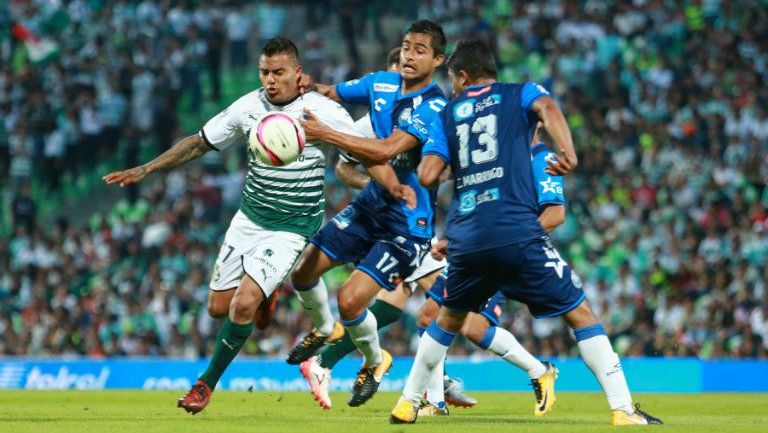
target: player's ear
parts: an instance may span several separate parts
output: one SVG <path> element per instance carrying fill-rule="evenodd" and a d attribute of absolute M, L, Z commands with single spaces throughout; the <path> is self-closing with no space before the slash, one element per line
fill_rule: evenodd
<path fill-rule="evenodd" d="M 301 78 L 302 72 L 303 70 L 301 65 L 296 65 L 296 73 L 299 78 Z"/>
<path fill-rule="evenodd" d="M 444 63 L 445 59 L 445 55 L 441 54 L 436 56 L 435 56 L 433 60 L 434 64 L 435 69 L 436 68 L 440 66 Z"/>
<path fill-rule="evenodd" d="M 463 87 L 465 88 L 471 85 L 472 81 L 471 77 L 468 72 L 464 70 L 460 70 L 460 76 L 461 80 L 460 81 Z"/>

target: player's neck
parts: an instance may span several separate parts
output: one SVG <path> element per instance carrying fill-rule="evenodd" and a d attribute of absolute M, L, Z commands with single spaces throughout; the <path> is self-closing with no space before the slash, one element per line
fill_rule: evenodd
<path fill-rule="evenodd" d="M 416 92 L 424 88 L 429 85 L 432 81 L 432 75 L 430 75 L 424 79 L 414 80 L 407 80 L 403 79 L 403 83 L 402 92 L 404 94 L 408 94 Z"/>
<path fill-rule="evenodd" d="M 468 87 L 476 86 L 480 86 L 495 83 L 497 80 L 493 78 L 483 78 L 475 81 L 471 83 Z"/>

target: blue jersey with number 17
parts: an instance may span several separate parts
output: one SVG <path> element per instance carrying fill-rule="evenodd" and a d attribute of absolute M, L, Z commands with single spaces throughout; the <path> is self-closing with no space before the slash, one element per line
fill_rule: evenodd
<path fill-rule="evenodd" d="M 418 91 L 402 95 L 402 80 L 399 74 L 391 72 L 374 72 L 359 79 L 338 84 L 335 90 L 342 101 L 353 104 L 369 106 L 372 125 L 377 137 L 383 139 L 389 136 L 395 129 L 399 129 L 415 137 L 420 142 L 417 146 L 397 156 L 390 162 L 398 176 L 400 182 L 413 188 L 417 196 L 417 207 L 409 210 L 403 201 L 393 199 L 383 187 L 375 182 L 370 182 L 355 201 L 358 208 L 372 216 L 395 234 L 428 239 L 432 237 L 436 192 L 432 189 L 427 189 L 420 185 L 416 173 L 416 168 L 420 162 L 423 146 L 434 132 L 430 129 L 439 113 L 447 103 L 442 91 L 434 82 Z"/>
<path fill-rule="evenodd" d="M 540 212 L 537 189 L 531 161 L 531 143 L 537 120 L 531 109 L 534 101 L 549 94 L 543 87 L 534 83 L 517 84 L 505 83 L 494 83 L 467 88 L 459 97 L 449 103 L 435 122 L 435 132 L 423 150 L 423 155 L 432 154 L 438 156 L 451 166 L 454 179 L 454 193 L 447 221 L 446 235 L 448 239 L 449 255 L 466 253 L 534 239 L 546 234 L 537 220 Z"/>

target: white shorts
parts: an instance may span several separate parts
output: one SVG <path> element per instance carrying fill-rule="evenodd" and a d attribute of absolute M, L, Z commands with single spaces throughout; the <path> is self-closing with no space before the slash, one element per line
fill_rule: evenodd
<path fill-rule="evenodd" d="M 296 263 L 307 243 L 307 238 L 291 232 L 267 230 L 254 223 L 239 210 L 234 216 L 226 233 L 224 242 L 217 258 L 209 288 L 215 291 L 223 291 L 236 289 L 239 285 L 242 278 L 246 273 L 261 287 L 266 297 L 270 296 L 282 283 Z"/>
<path fill-rule="evenodd" d="M 434 259 L 430 253 L 425 254 L 419 267 L 410 275 L 403 282 L 410 284 L 432 273 L 443 269 L 447 264 L 447 260 L 444 258 L 440 260 Z"/>

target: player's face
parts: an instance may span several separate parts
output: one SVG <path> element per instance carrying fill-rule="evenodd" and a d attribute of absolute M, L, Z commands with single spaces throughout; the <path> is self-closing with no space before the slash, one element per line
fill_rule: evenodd
<path fill-rule="evenodd" d="M 259 72 L 262 85 L 270 102 L 275 103 L 285 103 L 295 98 L 299 93 L 298 81 L 301 76 L 302 71 L 301 66 L 296 64 L 296 59 L 292 56 L 283 53 L 279 53 L 269 57 L 262 55 L 259 60 Z"/>
<path fill-rule="evenodd" d="M 400 73 L 403 79 L 410 81 L 417 81 L 425 79 L 430 79 L 436 68 L 440 66 L 444 59 L 443 55 L 434 56 L 434 52 L 431 46 L 431 36 L 423 33 L 407 33 L 402 44 L 400 58 Z"/>

